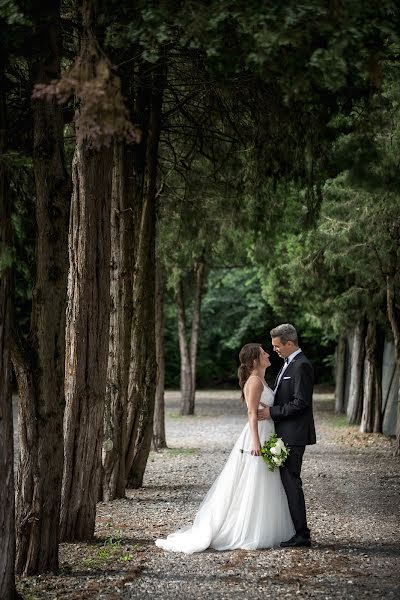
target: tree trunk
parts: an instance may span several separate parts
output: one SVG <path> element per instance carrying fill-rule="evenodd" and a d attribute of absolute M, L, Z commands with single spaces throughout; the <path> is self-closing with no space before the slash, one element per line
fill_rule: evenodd
<path fill-rule="evenodd" d="M 187 338 L 186 311 L 184 296 L 184 289 L 182 280 L 179 281 L 176 297 L 178 320 L 178 332 L 181 366 L 180 384 L 181 392 L 181 415 L 193 415 L 195 410 L 196 374 L 197 353 L 201 312 L 201 305 L 205 266 L 204 259 L 202 258 L 196 263 L 196 275 L 193 310 L 191 328 L 190 344 Z"/>
<path fill-rule="evenodd" d="M 374 408 L 373 431 L 375 433 L 382 433 L 383 421 L 383 391 L 382 387 L 383 379 L 383 356 L 385 340 L 385 333 L 378 325 L 377 328 L 376 361 L 376 382 L 375 403 Z"/>
<path fill-rule="evenodd" d="M 11 251 L 11 212 L 9 192 L 9 187 L 4 158 L 6 147 L 6 106 L 4 73 L 5 69 L 5 56 L 0 56 L 0 252 L 0 391 L 0 598 L 11 599 L 15 598 L 15 578 L 14 573 L 15 551 L 15 521 L 14 486 L 13 422 L 11 386 L 11 358 L 10 351 L 11 323 L 11 290 L 10 257 L 6 254 Z"/>
<path fill-rule="evenodd" d="M 133 310 L 132 293 L 134 240 L 134 232 L 132 206 L 131 166 L 133 159 L 133 148 L 123 144 L 115 144 L 112 186 L 111 233 L 111 267 L 110 290 L 111 302 L 108 371 L 104 423 L 103 466 L 103 499 L 107 501 L 117 498 L 124 497 L 126 481 L 124 447 L 126 436 L 127 403 L 130 357 L 131 331 Z"/>
<path fill-rule="evenodd" d="M 345 391 L 346 369 L 346 348 L 347 340 L 345 335 L 341 335 L 339 338 L 336 350 L 335 379 L 335 413 L 340 414 L 345 414 Z"/>
<path fill-rule="evenodd" d="M 369 322 L 365 342 L 364 378 L 363 393 L 363 408 L 360 427 L 360 431 L 366 433 L 371 432 L 373 427 L 373 411 L 375 390 L 376 368 L 375 360 L 376 344 L 376 322 Z"/>
<path fill-rule="evenodd" d="M 152 436 L 157 372 L 155 338 L 155 251 L 156 229 L 156 189 L 158 158 L 158 149 L 161 126 L 162 95 L 165 83 L 165 61 L 161 59 L 152 69 L 149 65 L 144 65 L 141 72 L 143 88 L 138 96 L 138 112 L 142 117 L 143 142 L 137 147 L 135 164 L 137 211 L 137 231 L 135 237 L 136 248 L 133 284 L 133 299 L 134 307 L 131 342 L 131 361 L 129 379 L 127 436 L 125 465 L 128 487 L 135 488 L 141 486 L 150 449 Z"/>
<path fill-rule="evenodd" d="M 103 440 L 105 395 L 107 378 L 108 347 L 110 320 L 110 277 L 111 199 L 113 151 L 102 143 L 103 138 L 94 139 L 97 134 L 88 127 L 89 134 L 82 128 L 78 133 L 72 167 L 73 187 L 69 240 L 68 304 L 67 308 L 65 380 L 66 406 L 64 422 L 64 442 L 65 446 L 61 512 L 61 536 L 63 541 L 88 540 L 94 536 L 96 507 L 101 487 L 101 453 Z M 81 16 L 83 27 L 79 32 L 81 72 L 88 83 L 96 80 L 98 67 L 102 60 L 98 51 L 98 40 L 93 36 L 96 29 L 95 3 L 91 0 L 76 0 L 76 9 Z M 85 106 L 78 108 L 84 114 Z M 94 111 L 92 118 L 97 119 Z"/>
<path fill-rule="evenodd" d="M 17 544 L 16 571 L 25 575 L 29 575 L 58 570 L 58 558 L 60 503 L 63 462 L 62 430 L 64 403 L 64 355 L 66 290 L 68 267 L 67 243 L 70 197 L 70 180 L 65 167 L 63 140 L 63 119 L 61 110 L 55 102 L 34 101 L 32 106 L 33 118 L 33 161 L 36 189 L 36 217 L 37 229 L 36 252 L 36 278 L 33 292 L 30 335 L 28 344 L 23 348 L 15 331 L 13 357 L 20 397 L 19 414 L 20 446 L 16 522 Z M 35 53 L 38 57 L 31 65 L 32 83 L 48 83 L 60 74 L 60 25 L 59 2 L 34 2 L 34 12 L 36 19 Z"/>
<path fill-rule="evenodd" d="M 190 349 L 191 381 L 191 392 L 189 404 L 191 410 L 190 414 L 194 414 L 196 385 L 196 374 L 197 354 L 199 333 L 201 312 L 201 306 L 203 287 L 205 264 L 203 259 L 200 259 L 196 266 L 196 279 L 194 305 L 193 310 Z"/>
<path fill-rule="evenodd" d="M 190 358 L 190 353 L 186 330 L 186 316 L 183 285 L 182 281 L 180 279 L 178 286 L 176 297 L 178 322 L 178 331 L 181 367 L 180 370 L 181 407 L 181 415 L 194 415 L 194 408 L 192 390 L 192 372 Z"/>
<path fill-rule="evenodd" d="M 365 321 L 361 320 L 357 325 L 354 332 L 351 369 L 349 398 L 347 410 L 347 416 L 350 424 L 360 423 L 362 408 L 363 386 L 364 359 L 365 353 Z"/>
<path fill-rule="evenodd" d="M 363 397 L 363 408 L 360 429 L 360 431 L 365 433 L 373 431 L 375 423 L 382 420 L 376 414 L 381 413 L 382 399 L 380 354 L 378 356 L 378 332 L 376 322 L 369 322 L 365 342 L 364 384 Z"/>
<path fill-rule="evenodd" d="M 165 367 L 164 344 L 164 285 L 162 269 L 160 262 L 156 259 L 156 286 L 155 309 L 156 349 L 157 377 L 155 407 L 153 433 L 154 448 L 157 450 L 167 447 L 165 431 Z"/>
<path fill-rule="evenodd" d="M 94 536 L 96 504 L 100 487 L 104 408 L 107 368 L 109 329 L 110 276 L 110 218 L 111 196 L 112 150 L 107 147 L 94 151 L 87 140 L 77 142 L 73 163 L 73 189 L 69 238 L 70 258 L 66 337 L 66 379 L 65 383 L 66 405 L 64 424 L 64 469 L 61 512 L 61 535 L 63 541 L 86 540 Z"/>
<path fill-rule="evenodd" d="M 396 303 L 396 288 L 394 278 L 392 275 L 387 275 L 387 308 L 388 318 L 391 325 L 394 341 L 396 361 L 398 367 L 400 370 L 400 311 Z M 398 395 L 397 414 L 396 437 L 396 444 L 395 455 L 400 457 L 400 387 L 399 385 Z"/>

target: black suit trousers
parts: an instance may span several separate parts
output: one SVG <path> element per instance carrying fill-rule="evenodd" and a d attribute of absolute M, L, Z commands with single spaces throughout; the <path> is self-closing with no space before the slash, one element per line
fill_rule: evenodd
<path fill-rule="evenodd" d="M 297 535 L 300 535 L 306 538 L 310 538 L 310 531 L 307 525 L 305 504 L 302 486 L 302 481 L 300 476 L 303 456 L 305 450 L 305 446 L 290 446 L 290 453 L 283 467 L 280 468 L 281 479 L 287 496 L 290 512 Z"/>

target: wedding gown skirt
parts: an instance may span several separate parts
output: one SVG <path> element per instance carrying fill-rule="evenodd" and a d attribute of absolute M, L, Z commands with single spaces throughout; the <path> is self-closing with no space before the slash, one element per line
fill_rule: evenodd
<path fill-rule="evenodd" d="M 189 554 L 202 551 L 210 547 L 217 550 L 271 548 L 292 537 L 295 531 L 290 514 L 286 495 L 280 477 L 279 468 L 271 473 L 262 457 L 254 457 L 249 453 L 251 446 L 251 433 L 248 423 L 240 435 L 222 471 L 203 500 L 192 524 L 171 534 L 165 539 L 156 539 L 156 545 L 168 551 L 183 552 Z M 273 421 L 266 420 L 258 423 L 261 445 L 274 431 Z M 273 393 L 266 387 L 261 397 L 261 403 L 273 405 Z"/>

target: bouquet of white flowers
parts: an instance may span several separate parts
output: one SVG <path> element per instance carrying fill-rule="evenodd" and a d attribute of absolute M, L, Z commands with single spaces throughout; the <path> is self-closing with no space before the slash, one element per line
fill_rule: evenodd
<path fill-rule="evenodd" d="M 282 466 L 289 455 L 290 449 L 286 447 L 282 439 L 277 437 L 276 433 L 273 433 L 268 440 L 266 440 L 264 444 L 261 448 L 261 454 L 269 469 L 269 470 L 273 471 L 277 468 Z"/>

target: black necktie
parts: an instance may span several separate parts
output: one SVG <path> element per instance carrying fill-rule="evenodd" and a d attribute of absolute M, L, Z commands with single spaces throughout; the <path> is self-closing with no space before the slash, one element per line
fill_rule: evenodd
<path fill-rule="evenodd" d="M 287 364 L 289 363 L 289 359 L 287 356 L 284 361 L 286 365 Z"/>

